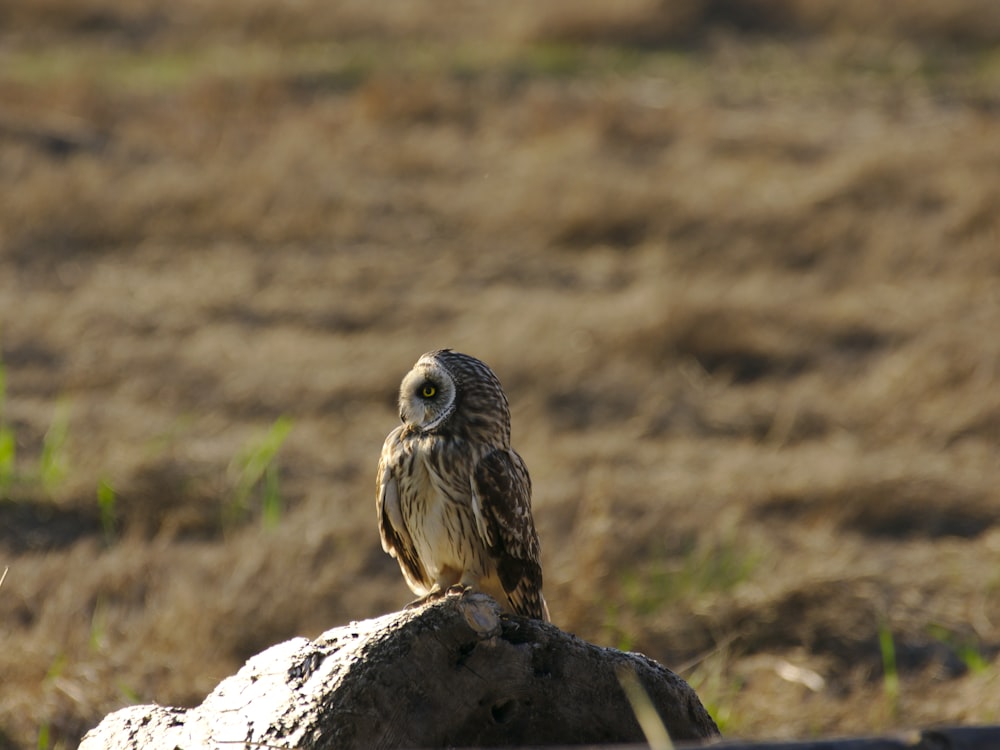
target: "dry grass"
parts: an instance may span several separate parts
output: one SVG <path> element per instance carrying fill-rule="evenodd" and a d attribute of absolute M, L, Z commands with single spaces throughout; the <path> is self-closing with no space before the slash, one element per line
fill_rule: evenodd
<path fill-rule="evenodd" d="M 395 609 L 409 598 L 394 562 L 381 553 L 373 521 L 374 461 L 392 425 L 397 381 L 420 352 L 446 344 L 484 357 L 505 381 L 514 410 L 514 441 L 532 469 L 550 605 L 558 625 L 599 643 L 638 649 L 687 675 L 729 735 L 782 737 L 958 722 L 995 722 L 1000 678 L 1000 152 L 996 10 L 992 2 L 901 3 L 874 16 L 863 2 L 451 4 L 188 2 L 162 7 L 131 0 L 48 0 L 0 9 L 0 342 L 7 389 L 0 430 L 15 436 L 18 457 L 6 480 L 0 455 L 0 635 L 0 747 L 69 747 L 106 712 L 132 701 L 193 704 L 249 655 L 274 642 Z M 250 497 L 248 518 L 233 512 L 240 457 L 283 415 L 295 424 L 277 459 L 284 514 L 272 529 L 260 520 L 260 496 Z M 45 436 L 61 408 L 70 410 L 65 446 Z M 892 638 L 899 690 L 886 690 L 885 645 Z M 67 462 L 65 478 L 42 471 L 43 455 Z"/>

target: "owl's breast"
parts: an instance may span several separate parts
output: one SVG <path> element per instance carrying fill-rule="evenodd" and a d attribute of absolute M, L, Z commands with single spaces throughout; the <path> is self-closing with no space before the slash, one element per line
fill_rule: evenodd
<path fill-rule="evenodd" d="M 411 442 L 411 451 L 399 473 L 401 510 L 419 556 L 432 579 L 440 579 L 446 570 L 461 572 L 484 568 L 487 559 L 485 547 L 477 531 L 471 504 L 471 472 L 473 457 L 459 446 L 450 446 L 447 442 L 424 437 Z"/>

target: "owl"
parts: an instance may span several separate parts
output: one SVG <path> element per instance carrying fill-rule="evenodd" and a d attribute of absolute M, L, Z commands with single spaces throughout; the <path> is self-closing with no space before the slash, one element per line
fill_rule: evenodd
<path fill-rule="evenodd" d="M 546 621 L 550 620 L 542 589 L 539 543 L 531 512 L 531 482 L 523 459 L 510 447 L 510 418 L 508 400 L 495 373 L 477 358 L 447 349 L 424 353 L 402 381 L 399 393 L 400 425 L 386 437 L 378 467 L 376 503 L 379 530 L 383 549 L 397 560 L 409 588 L 420 597 L 413 605 L 455 590 L 475 589 L 493 596 L 507 611 Z"/>

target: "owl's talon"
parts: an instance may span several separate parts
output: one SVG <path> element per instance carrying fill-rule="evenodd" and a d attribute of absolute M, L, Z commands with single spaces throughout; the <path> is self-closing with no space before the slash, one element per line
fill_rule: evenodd
<path fill-rule="evenodd" d="M 435 589 L 423 596 L 406 604 L 403 609 L 406 610 L 416 609 L 430 602 L 443 597 L 445 594 L 438 588 Z"/>
<path fill-rule="evenodd" d="M 447 589 L 445 593 L 446 596 L 462 596 L 472 591 L 472 586 L 467 586 L 463 584 L 454 584 Z"/>

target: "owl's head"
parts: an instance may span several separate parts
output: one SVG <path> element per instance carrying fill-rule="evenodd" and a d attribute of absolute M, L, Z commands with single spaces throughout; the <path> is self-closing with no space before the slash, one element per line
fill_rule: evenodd
<path fill-rule="evenodd" d="M 486 364 L 476 358 L 447 349 L 443 349 L 423 354 L 402 381 L 399 394 L 399 415 L 404 425 L 420 432 L 434 431 L 447 426 L 456 431 L 478 431 L 487 428 L 509 439 L 509 411 L 506 397 L 496 376 Z"/>

